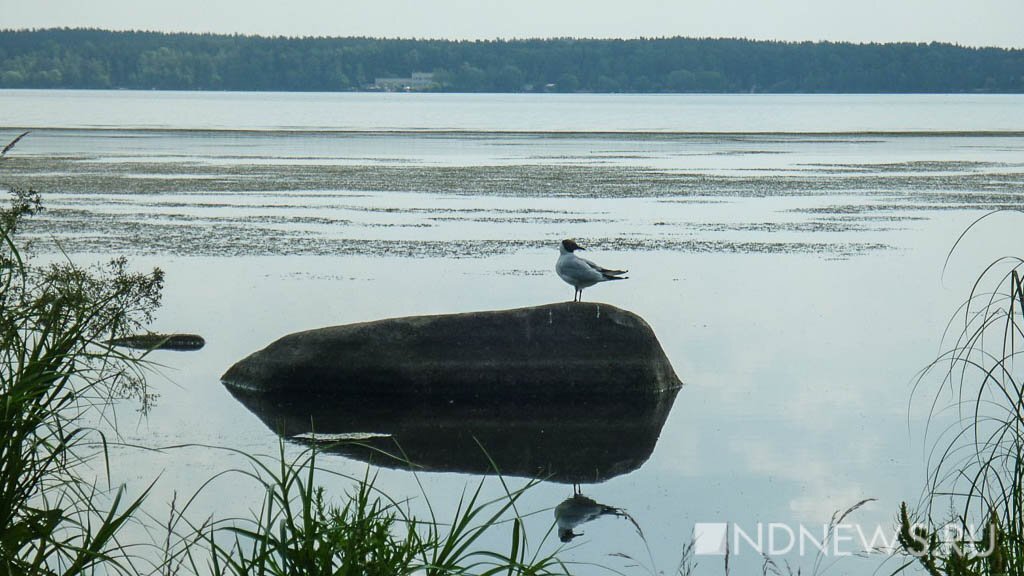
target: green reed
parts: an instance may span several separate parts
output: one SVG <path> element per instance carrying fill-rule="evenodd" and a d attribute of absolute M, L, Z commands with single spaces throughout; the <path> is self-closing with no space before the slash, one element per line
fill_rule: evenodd
<path fill-rule="evenodd" d="M 40 267 L 29 266 L 14 239 L 20 219 L 39 210 L 38 196 L 29 192 L 16 192 L 11 207 L 0 211 L 0 571 L 16 574 L 86 574 L 102 563 L 108 573 L 131 573 L 129 551 L 116 540 L 120 530 L 137 511 L 146 494 L 125 503 L 123 488 L 103 490 L 84 479 L 79 469 L 90 461 L 93 451 L 82 449 L 88 443 L 105 444 L 102 434 L 85 426 L 85 416 L 114 398 L 134 397 L 146 404 L 150 398 L 141 375 L 141 358 L 124 355 L 104 343 L 109 337 L 124 335 L 144 323 L 159 304 L 163 278 L 162 272 L 132 273 L 122 258 L 101 266 L 84 268 L 67 261 Z"/>
<path fill-rule="evenodd" d="M 989 264 L 976 279 L 968 296 L 950 323 L 947 334 L 953 334 L 953 344 L 921 373 L 915 390 L 920 391 L 928 379 L 938 375 L 942 385 L 934 394 L 931 416 L 934 422 L 947 413 L 954 415 L 954 423 L 941 430 L 936 436 L 923 509 L 913 513 L 903 503 L 897 520 L 900 544 L 910 559 L 904 566 L 916 563 L 931 575 L 1024 575 L 1024 468 L 1021 457 L 1024 450 L 1024 380 L 1018 357 L 1024 350 L 1024 259 L 1006 256 Z M 993 213 L 976 220 L 955 243 L 951 254 L 967 233 Z"/>

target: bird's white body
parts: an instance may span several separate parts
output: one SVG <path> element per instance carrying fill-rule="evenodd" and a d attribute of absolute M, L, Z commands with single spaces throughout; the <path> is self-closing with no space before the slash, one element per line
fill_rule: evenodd
<path fill-rule="evenodd" d="M 581 300 L 582 296 L 582 290 L 601 282 L 624 279 L 625 270 L 612 270 L 603 268 L 591 261 L 577 256 L 574 251 L 583 249 L 571 240 L 564 240 L 559 246 L 560 254 L 555 267 L 555 271 L 562 280 L 576 288 L 575 302 L 577 297 Z"/>
<path fill-rule="evenodd" d="M 555 269 L 561 279 L 578 289 L 582 289 L 590 287 L 599 282 L 607 280 L 599 270 L 599 267 L 591 261 L 581 258 L 570 252 L 563 252 L 558 258 Z"/>

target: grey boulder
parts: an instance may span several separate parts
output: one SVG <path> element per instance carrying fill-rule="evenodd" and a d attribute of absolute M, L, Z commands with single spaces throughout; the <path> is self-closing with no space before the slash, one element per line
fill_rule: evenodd
<path fill-rule="evenodd" d="M 290 397 L 352 398 L 368 396 L 441 400 L 587 398 L 640 397 L 677 389 L 682 386 L 651 327 L 637 315 L 607 304 L 589 303 L 560 303 L 518 309 L 397 318 L 316 329 L 287 335 L 236 363 L 221 377 L 224 384 L 233 390 Z"/>

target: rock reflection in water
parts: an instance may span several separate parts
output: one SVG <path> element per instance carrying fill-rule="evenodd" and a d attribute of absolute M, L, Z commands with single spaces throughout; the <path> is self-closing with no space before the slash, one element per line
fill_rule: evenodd
<path fill-rule="evenodd" d="M 228 387 L 232 394 L 274 431 L 296 441 L 309 441 L 311 431 L 318 437 L 345 439 L 357 434 L 358 441 L 327 444 L 324 450 L 385 467 L 407 467 L 410 462 L 420 470 L 485 474 L 495 472 L 490 458 L 503 475 L 543 478 L 562 483 L 596 483 L 637 469 L 650 457 L 677 394 L 678 389 L 640 396 L 606 398 L 598 401 L 584 399 L 520 404 L 512 401 L 431 403 L 427 401 L 390 398 L 337 398 L 322 396 L 299 400 L 278 395 L 254 394 Z"/>

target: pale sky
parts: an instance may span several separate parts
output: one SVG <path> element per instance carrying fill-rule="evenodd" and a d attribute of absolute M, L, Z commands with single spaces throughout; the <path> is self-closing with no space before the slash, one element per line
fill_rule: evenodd
<path fill-rule="evenodd" d="M 354 36 L 479 39 L 543 37 L 610 37 L 633 38 L 642 36 L 739 37 L 755 39 L 872 42 L 912 41 L 917 42 L 939 41 L 974 46 L 1024 47 L 1024 0 L 428 0 L 160 0 L 0 0 L 0 28 L 82 27 L 299 36 Z"/>

